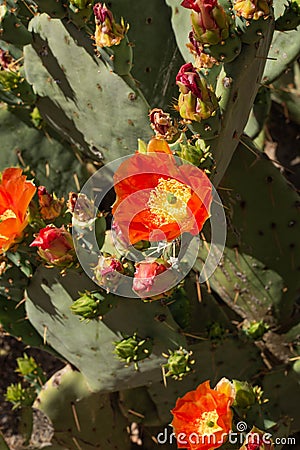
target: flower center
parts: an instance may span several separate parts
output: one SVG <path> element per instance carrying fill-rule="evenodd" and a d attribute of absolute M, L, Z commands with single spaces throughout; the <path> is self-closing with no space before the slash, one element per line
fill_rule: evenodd
<path fill-rule="evenodd" d="M 197 419 L 196 426 L 197 424 L 199 436 L 200 435 L 211 435 L 217 432 L 217 431 L 221 431 L 222 429 L 217 423 L 219 416 L 216 410 L 205 412 L 201 415 L 201 418 Z"/>
<path fill-rule="evenodd" d="M 154 223 L 159 226 L 174 222 L 180 223 L 188 218 L 187 204 L 191 196 L 191 188 L 188 186 L 174 179 L 170 178 L 166 179 L 160 178 L 157 185 L 150 193 L 149 199 L 147 204 L 152 214 L 155 215 Z"/>

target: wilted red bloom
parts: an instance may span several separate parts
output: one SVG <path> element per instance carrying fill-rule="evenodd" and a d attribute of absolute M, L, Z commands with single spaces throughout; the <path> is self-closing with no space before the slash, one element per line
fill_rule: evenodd
<path fill-rule="evenodd" d="M 212 198 L 212 189 L 210 181 L 203 171 L 191 165 L 185 164 L 177 166 L 174 158 L 171 154 L 154 152 L 146 154 L 136 154 L 121 164 L 114 176 L 115 188 L 117 198 L 112 211 L 115 220 L 125 239 L 133 245 L 141 240 L 152 241 L 164 240 L 172 241 L 184 232 L 189 232 L 194 235 L 198 234 L 209 216 L 209 211 Z"/>
<path fill-rule="evenodd" d="M 26 181 L 26 176 L 22 175 L 22 169 L 18 168 L 9 168 L 4 170 L 0 186 L 0 254 L 8 250 L 12 246 L 15 241 L 21 237 L 24 229 L 28 223 L 28 217 L 27 210 L 30 202 L 36 191 L 36 188 L 31 181 Z"/>
<path fill-rule="evenodd" d="M 180 132 L 178 128 L 176 123 L 174 124 L 169 114 L 164 112 L 161 108 L 155 108 L 150 111 L 149 115 L 151 128 L 153 129 L 158 139 L 164 139 L 170 141 L 176 140 L 180 136 Z"/>
<path fill-rule="evenodd" d="M 72 213 L 74 212 L 76 203 L 78 198 L 78 194 L 74 192 L 69 192 L 68 200 L 67 203 L 68 211 Z"/>
<path fill-rule="evenodd" d="M 64 203 L 64 199 L 59 199 L 54 196 L 50 194 L 44 186 L 39 186 L 38 189 L 39 209 L 41 216 L 44 220 L 53 220 L 61 214 Z"/>
<path fill-rule="evenodd" d="M 173 428 L 177 439 L 177 444 L 178 448 L 186 448 L 190 450 L 208 450 L 218 448 L 225 442 L 226 438 L 232 427 L 232 418 L 233 414 L 230 407 L 233 401 L 232 397 L 216 389 L 211 389 L 209 381 L 206 381 L 198 386 L 196 390 L 189 392 L 177 400 L 175 408 L 171 411 L 174 417 L 172 423 Z"/>
<path fill-rule="evenodd" d="M 55 265 L 63 267 L 68 265 L 73 262 L 75 258 L 75 254 L 73 242 L 71 234 L 65 230 L 64 226 L 58 228 L 52 225 L 48 225 L 48 226 L 40 230 L 38 235 L 35 239 L 30 245 L 31 248 L 35 246 L 39 248 L 38 252 L 41 257 L 46 261 L 52 265 Z"/>

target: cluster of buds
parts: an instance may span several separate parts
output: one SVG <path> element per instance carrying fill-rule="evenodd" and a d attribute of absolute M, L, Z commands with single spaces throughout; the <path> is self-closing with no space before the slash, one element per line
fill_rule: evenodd
<path fill-rule="evenodd" d="M 234 9 L 237 15 L 242 17 L 247 20 L 252 19 L 257 20 L 261 17 L 267 18 L 270 14 L 270 10 L 272 2 L 272 0 L 235 0 L 234 5 Z"/>
<path fill-rule="evenodd" d="M 42 219 L 48 221 L 52 221 L 58 217 L 59 217 L 62 212 L 64 205 L 64 198 L 58 199 L 54 194 L 50 194 L 44 186 L 38 186 L 38 190 L 39 212 Z"/>
<path fill-rule="evenodd" d="M 181 4 L 184 7 L 192 9 L 191 17 L 192 21 L 194 38 L 202 44 L 216 45 L 220 43 L 229 37 L 229 29 L 232 21 L 230 16 L 225 11 L 223 7 L 219 4 L 217 0 L 184 0 Z"/>
<path fill-rule="evenodd" d="M 153 345 L 151 339 L 147 338 L 143 339 L 138 336 L 136 332 L 132 335 L 121 340 L 122 341 L 115 342 L 115 353 L 118 357 L 120 359 L 128 364 L 133 362 L 136 370 L 138 370 L 138 362 L 150 356 L 152 351 Z"/>
<path fill-rule="evenodd" d="M 176 122 L 173 121 L 169 114 L 164 112 L 161 108 L 155 108 L 150 111 L 149 115 L 150 121 L 150 126 L 154 131 L 157 139 L 162 139 L 171 142 L 175 142 L 180 136 L 180 131 L 178 127 Z"/>
<path fill-rule="evenodd" d="M 205 173 L 209 174 L 213 171 L 215 167 L 215 163 L 209 146 L 207 148 L 202 140 L 197 140 L 194 145 L 190 142 L 184 143 L 180 143 L 180 151 L 179 156 L 183 159 L 202 169 Z"/>
<path fill-rule="evenodd" d="M 81 293 L 79 298 L 75 301 L 73 303 L 70 308 L 73 313 L 81 317 L 81 320 L 88 320 L 102 318 L 105 314 L 111 310 L 112 306 L 110 302 L 108 297 L 103 297 L 100 292 L 92 292 L 86 291 L 83 293 Z"/>
<path fill-rule="evenodd" d="M 186 375 L 191 372 L 192 368 L 191 366 L 196 362 L 192 359 L 191 360 L 192 353 L 180 347 L 180 348 L 174 351 L 169 351 L 169 355 L 162 354 L 167 358 L 168 358 L 167 363 L 163 365 L 163 368 L 165 376 L 168 377 L 170 376 L 176 380 L 180 380 Z"/>
<path fill-rule="evenodd" d="M 49 225 L 40 230 L 34 241 L 30 245 L 30 247 L 38 247 L 38 253 L 42 259 L 52 266 L 56 266 L 65 268 L 73 264 L 76 260 L 75 251 L 71 234 L 63 227 L 58 228 L 53 225 Z"/>
<path fill-rule="evenodd" d="M 178 109 L 180 114 L 183 119 L 200 122 L 202 120 L 207 119 L 215 114 L 219 107 L 217 98 L 212 88 L 207 84 L 206 80 L 195 68 L 190 62 L 181 67 L 176 77 L 176 83 L 179 87 L 180 93 L 178 101 Z"/>
<path fill-rule="evenodd" d="M 119 45 L 124 38 L 128 30 L 128 25 L 125 25 L 123 18 L 120 24 L 116 23 L 112 13 L 106 6 L 105 4 L 100 3 L 96 3 L 93 8 L 94 13 L 95 17 L 96 28 L 95 33 L 95 42 L 98 47 L 111 47 L 115 45 Z"/>

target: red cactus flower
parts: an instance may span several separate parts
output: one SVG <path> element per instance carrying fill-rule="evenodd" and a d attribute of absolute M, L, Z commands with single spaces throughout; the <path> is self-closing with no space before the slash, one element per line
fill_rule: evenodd
<path fill-rule="evenodd" d="M 153 152 L 146 154 L 136 154 L 121 164 L 114 177 L 117 198 L 112 211 L 114 218 L 126 241 L 134 244 L 142 240 L 151 241 L 165 240 L 172 241 L 184 232 L 189 232 L 194 235 L 198 234 L 209 216 L 209 210 L 212 199 L 211 184 L 205 173 L 192 165 L 185 164 L 177 166 L 174 157 L 170 154 Z"/>
<path fill-rule="evenodd" d="M 71 234 L 65 230 L 64 226 L 58 228 L 52 225 L 48 225 L 48 226 L 40 230 L 38 235 L 35 239 L 30 245 L 30 247 L 38 247 L 38 252 L 41 257 L 50 264 L 63 267 L 71 264 L 75 259 L 75 254 L 73 242 Z"/>
<path fill-rule="evenodd" d="M 29 204 L 36 191 L 36 188 L 31 181 L 26 181 L 26 176 L 22 175 L 22 169 L 16 168 L 9 168 L 4 170 L 0 186 L 0 254 L 8 250 L 22 235 L 24 230 L 28 223 L 28 212 L 27 212 Z"/>
<path fill-rule="evenodd" d="M 172 423 L 177 440 L 177 444 L 178 448 L 186 448 L 190 450 L 208 450 L 220 447 L 225 442 L 227 434 L 231 431 L 232 423 L 232 411 L 230 407 L 233 401 L 231 395 L 227 395 L 225 390 L 211 389 L 209 381 L 206 381 L 198 386 L 196 390 L 189 392 L 177 400 L 175 408 L 171 411 L 174 417 Z"/>

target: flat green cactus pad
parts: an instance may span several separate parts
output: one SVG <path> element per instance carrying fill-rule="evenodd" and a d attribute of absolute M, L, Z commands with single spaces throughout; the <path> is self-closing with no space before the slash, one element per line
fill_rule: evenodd
<path fill-rule="evenodd" d="M 161 379 L 161 373 L 160 364 L 164 362 L 162 354 L 169 348 L 173 349 L 185 344 L 185 338 L 177 332 L 178 328 L 167 309 L 156 302 L 146 304 L 139 300 L 119 298 L 115 307 L 100 320 L 94 320 L 87 323 L 82 321 L 69 310 L 74 299 L 78 298 L 78 291 L 93 290 L 98 288 L 86 275 L 75 272 L 71 272 L 62 277 L 57 270 L 42 268 L 37 270 L 27 290 L 26 310 L 31 322 L 41 335 L 46 337 L 47 342 L 85 375 L 89 384 L 93 390 L 107 392 L 147 384 L 153 381 Z M 142 338 L 153 338 L 153 350 L 150 357 L 140 362 L 138 372 L 131 364 L 128 368 L 114 355 L 114 342 L 122 338 L 121 333 L 128 335 L 133 335 L 135 331 Z"/>
<path fill-rule="evenodd" d="M 138 137 L 147 140 L 151 135 L 148 119 L 148 105 L 137 89 L 130 87 L 121 77 L 110 71 L 104 63 L 94 55 L 92 40 L 84 36 L 71 24 L 62 23 L 59 19 L 52 19 L 44 13 L 33 18 L 30 24 L 30 28 L 34 35 L 33 45 L 25 46 L 24 51 L 24 64 L 27 81 L 33 85 L 34 90 L 40 97 L 37 104 L 43 117 L 62 135 L 86 154 L 104 162 L 111 161 L 119 157 L 132 153 L 136 150 Z"/>

